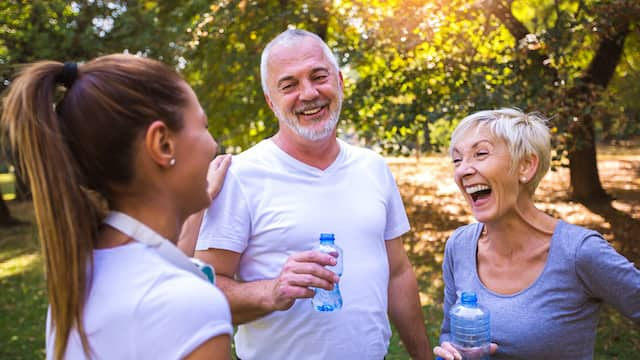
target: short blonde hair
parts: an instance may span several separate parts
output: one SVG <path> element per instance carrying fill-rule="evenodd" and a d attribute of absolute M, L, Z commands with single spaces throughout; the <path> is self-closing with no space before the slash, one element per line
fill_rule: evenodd
<path fill-rule="evenodd" d="M 551 137 L 549 129 L 547 125 L 548 119 L 538 113 L 525 113 L 518 109 L 512 108 L 503 108 L 496 110 L 487 110 L 474 113 L 466 117 L 460 122 L 451 135 L 449 154 L 452 155 L 453 149 L 459 140 L 471 130 L 485 125 L 493 136 L 506 142 L 511 158 L 511 166 L 512 172 L 522 160 L 532 155 L 536 155 L 539 160 L 535 175 L 526 185 L 527 191 L 532 195 L 539 183 L 547 172 L 550 165 Z"/>

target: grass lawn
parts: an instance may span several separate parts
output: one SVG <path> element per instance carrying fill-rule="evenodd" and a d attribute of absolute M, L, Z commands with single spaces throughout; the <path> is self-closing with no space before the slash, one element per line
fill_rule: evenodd
<path fill-rule="evenodd" d="M 0 359 L 44 359 L 44 327 L 47 308 L 46 289 L 43 274 L 43 266 L 38 244 L 35 228 L 31 226 L 17 226 L 8 228 L 0 228 Z M 8 203 L 13 216 L 22 220 L 33 221 L 33 213 L 30 203 Z"/>
<path fill-rule="evenodd" d="M 437 343 L 442 313 L 442 291 L 441 266 L 445 241 L 454 229 L 474 220 L 451 178 L 450 160 L 442 156 L 428 156 L 418 161 L 414 158 L 390 158 L 389 163 L 399 185 L 413 230 L 404 237 L 405 246 L 418 277 L 425 322 L 433 346 Z M 46 306 L 46 293 L 42 271 L 42 263 L 33 226 L 24 225 L 10 228 L 0 228 L 0 359 L 44 359 L 44 341 Z M 536 198 L 538 206 L 554 216 L 576 224 L 597 230 L 621 252 L 638 266 L 640 262 L 640 242 L 637 236 L 640 232 L 640 149 L 621 152 L 605 152 L 599 159 L 599 171 L 604 188 L 614 197 L 613 210 L 591 209 L 567 200 L 568 171 L 564 169 L 548 174 L 541 184 Z M 640 328 L 613 310 L 604 308 L 598 328 L 595 359 L 637 359 L 640 352 Z M 33 212 L 30 204 L 8 201 L 12 215 L 22 220 L 33 222 Z M 409 359 L 394 330 L 387 360 Z"/>

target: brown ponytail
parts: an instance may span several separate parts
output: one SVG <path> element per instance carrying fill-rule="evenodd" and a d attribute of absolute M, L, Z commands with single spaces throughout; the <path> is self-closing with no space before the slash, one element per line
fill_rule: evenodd
<path fill-rule="evenodd" d="M 54 359 L 63 358 L 71 330 L 75 328 L 78 332 L 86 355 L 90 358 L 90 345 L 83 323 L 84 306 L 89 291 L 94 243 L 101 219 L 85 189 L 95 190 L 109 200 L 110 187 L 114 185 L 126 185 L 132 178 L 133 143 L 152 121 L 162 118 L 169 127 L 177 130 L 182 127 L 181 110 L 187 98 L 179 84 L 183 81 L 175 71 L 156 61 L 128 55 L 110 55 L 92 61 L 79 67 L 76 80 L 61 75 L 70 69 L 61 63 L 48 61 L 40 62 L 25 67 L 11 84 L 3 102 L 2 125 L 7 129 L 11 148 L 19 154 L 20 166 L 25 170 L 32 190 L 37 224 L 44 256 L 52 323 L 55 334 Z M 56 79 L 70 88 L 60 94 Z"/>
<path fill-rule="evenodd" d="M 52 318 L 55 322 L 56 334 L 55 359 L 62 358 L 71 327 L 77 327 L 86 353 L 89 348 L 83 325 L 83 301 L 87 286 L 87 268 L 91 261 L 92 241 L 95 235 L 97 219 L 88 200 L 79 189 L 78 173 L 73 165 L 74 161 L 61 135 L 58 117 L 54 110 L 54 77 L 62 70 L 62 63 L 42 62 L 25 69 L 11 85 L 11 89 L 3 102 L 3 123 L 8 126 L 10 143 L 13 149 L 19 151 L 20 165 L 27 175 L 32 190 L 35 213 L 43 251 Z"/>

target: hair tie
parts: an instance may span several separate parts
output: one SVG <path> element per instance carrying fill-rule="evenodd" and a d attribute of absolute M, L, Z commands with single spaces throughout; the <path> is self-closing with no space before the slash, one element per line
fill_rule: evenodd
<path fill-rule="evenodd" d="M 71 87 L 77 78 L 78 74 L 78 67 L 76 63 L 72 62 L 65 62 L 63 66 L 62 72 L 57 76 L 55 80 L 59 83 L 66 87 L 67 89 L 71 88 Z"/>

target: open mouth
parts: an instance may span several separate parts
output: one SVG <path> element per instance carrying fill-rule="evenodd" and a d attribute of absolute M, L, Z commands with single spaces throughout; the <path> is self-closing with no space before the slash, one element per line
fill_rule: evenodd
<path fill-rule="evenodd" d="M 474 202 L 475 202 L 481 199 L 489 197 L 491 193 L 491 189 L 489 186 L 481 184 L 477 184 L 479 185 L 469 186 L 471 187 L 465 187 L 466 192 L 471 196 Z"/>
<path fill-rule="evenodd" d="M 324 107 L 318 107 L 314 108 L 302 111 L 300 113 L 304 115 L 309 116 L 314 115 L 320 112 L 323 108 Z"/>
<path fill-rule="evenodd" d="M 328 106 L 329 104 L 328 102 L 324 102 L 322 103 L 308 104 L 301 109 L 296 110 L 295 112 L 297 115 L 312 116 L 317 114 L 321 112 L 324 108 Z"/>

